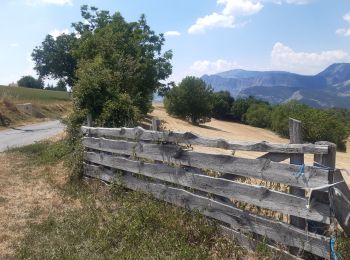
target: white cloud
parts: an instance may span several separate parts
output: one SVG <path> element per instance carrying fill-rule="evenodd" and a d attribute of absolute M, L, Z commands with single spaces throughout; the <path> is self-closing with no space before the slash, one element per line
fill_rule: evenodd
<path fill-rule="evenodd" d="M 166 36 L 179 36 L 182 34 L 180 32 L 176 31 L 168 31 L 163 34 Z"/>
<path fill-rule="evenodd" d="M 188 33 L 192 34 L 195 33 L 202 33 L 207 29 L 218 27 L 230 28 L 234 28 L 235 26 L 234 21 L 235 23 L 235 18 L 234 16 L 230 16 L 219 14 L 214 12 L 213 14 L 205 16 L 205 17 L 198 18 L 195 24 L 193 25 L 188 29 Z"/>
<path fill-rule="evenodd" d="M 190 73 L 196 76 L 201 76 L 204 74 L 214 74 L 220 72 L 226 71 L 237 67 L 239 65 L 235 62 L 233 62 L 221 59 L 215 60 L 217 61 L 201 60 L 195 61 L 190 67 Z"/>
<path fill-rule="evenodd" d="M 218 27 L 225 28 L 233 28 L 242 26 L 242 24 L 236 24 L 236 18 L 239 16 L 248 16 L 260 12 L 263 7 L 260 1 L 248 0 L 217 0 L 217 5 L 223 5 L 224 7 L 220 13 L 214 12 L 212 14 L 201 17 L 197 19 L 195 24 L 194 24 L 188 29 L 188 33 L 192 34 L 195 33 L 201 33 L 205 32 L 205 30 Z"/>
<path fill-rule="evenodd" d="M 26 3 L 30 5 L 47 4 L 62 5 L 60 6 L 67 5 L 73 5 L 73 0 L 27 0 Z"/>
<path fill-rule="evenodd" d="M 244 26 L 247 22 L 236 23 L 238 19 L 237 18 L 241 16 L 250 16 L 259 13 L 264 7 L 264 3 L 277 4 L 287 3 L 290 4 L 306 4 L 314 0 L 217 0 L 217 5 L 223 6 L 223 10 L 220 12 L 213 12 L 213 13 L 197 19 L 195 23 L 188 29 L 188 33 L 192 34 L 195 33 L 201 33 L 205 32 L 205 30 L 218 27 L 229 28 L 235 28 Z M 350 15 L 349 18 L 350 21 Z"/>
<path fill-rule="evenodd" d="M 61 30 L 56 29 L 52 30 L 49 34 L 55 39 L 59 36 L 63 34 L 69 34 L 69 29 L 63 29 Z"/>
<path fill-rule="evenodd" d="M 253 1 L 249 0 L 217 0 L 217 3 L 225 5 L 224 10 L 221 12 L 225 15 L 252 15 L 256 13 L 260 12 L 263 7 L 262 3 L 258 1 L 254 3 Z"/>
<path fill-rule="evenodd" d="M 350 36 L 350 28 L 340 28 L 336 30 L 336 34 L 338 34 L 346 37 Z"/>
<path fill-rule="evenodd" d="M 13 43 L 12 44 L 11 42 L 10 47 L 15 48 L 19 47 L 19 44 L 15 42 Z"/>
<path fill-rule="evenodd" d="M 273 46 L 271 53 L 271 63 L 272 69 L 281 70 L 286 70 L 292 72 L 303 74 L 314 74 L 319 72 L 326 67 L 336 62 L 350 62 L 350 54 L 344 51 L 340 50 L 333 50 L 323 51 L 318 53 L 312 52 L 297 52 L 282 43 L 278 42 Z"/>
<path fill-rule="evenodd" d="M 343 20 L 347 22 L 349 24 L 347 28 L 340 28 L 336 30 L 336 34 L 338 34 L 346 37 L 350 36 L 350 13 L 348 13 L 343 16 Z"/>

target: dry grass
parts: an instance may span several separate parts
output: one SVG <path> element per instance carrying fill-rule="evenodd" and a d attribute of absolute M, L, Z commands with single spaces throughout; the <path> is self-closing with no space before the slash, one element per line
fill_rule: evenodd
<path fill-rule="evenodd" d="M 151 116 L 155 116 L 164 121 L 164 126 L 166 130 L 179 131 L 183 132 L 190 131 L 199 135 L 210 138 L 222 138 L 228 140 L 253 141 L 262 141 L 262 140 L 275 143 L 288 143 L 289 140 L 281 137 L 269 130 L 254 127 L 233 122 L 230 122 L 213 119 L 211 121 L 200 126 L 195 126 L 185 121 L 169 116 L 166 112 L 162 104 L 158 103 L 154 104 L 154 110 Z M 337 168 L 345 168 L 350 170 L 350 138 L 347 144 L 347 152 L 337 152 Z M 235 155 L 240 157 L 251 158 L 257 158 L 265 153 L 256 152 L 236 151 Z M 231 154 L 232 151 L 202 147 L 195 147 L 195 150 L 204 152 L 219 153 Z M 312 165 L 313 161 L 313 156 L 308 154 L 304 156 L 306 164 Z M 343 175 L 348 184 L 350 185 L 350 176 Z"/>
<path fill-rule="evenodd" d="M 16 104 L 24 103 L 22 100 L 10 99 L 7 97 L 0 97 L 0 129 L 10 126 L 17 126 L 27 124 L 40 122 L 45 121 L 51 119 L 59 119 L 64 117 L 70 113 L 71 109 L 71 102 L 66 100 L 58 101 L 53 100 L 51 103 L 47 102 L 42 103 L 40 102 L 32 103 L 33 107 L 33 113 L 32 115 L 19 112 L 16 107 Z"/>
<path fill-rule="evenodd" d="M 153 199 L 140 193 L 127 191 L 119 186 L 108 187 L 97 181 L 87 181 L 72 182 L 68 176 L 69 171 L 61 158 L 65 150 L 62 146 L 62 141 L 56 143 L 46 142 L 32 145 L 0 154 L 0 164 L 3 166 L 0 171 L 0 259 L 137 259 L 140 255 L 150 259 L 242 259 L 247 253 L 234 243 L 220 235 L 214 223 L 201 216 Z M 256 259 L 255 255 L 249 253 L 249 259 Z M 59 139 L 58 135 L 53 140 Z"/>
<path fill-rule="evenodd" d="M 14 246 L 19 240 L 23 238 L 25 233 L 28 229 L 28 224 L 40 222 L 53 212 L 78 207 L 79 203 L 70 199 L 63 198 L 58 190 L 52 187 L 63 185 L 68 178 L 66 170 L 61 163 L 53 166 L 31 166 L 26 157 L 20 153 L 12 153 L 8 154 L 0 153 L 0 226 L 0 259 L 7 259 L 13 252 Z"/>

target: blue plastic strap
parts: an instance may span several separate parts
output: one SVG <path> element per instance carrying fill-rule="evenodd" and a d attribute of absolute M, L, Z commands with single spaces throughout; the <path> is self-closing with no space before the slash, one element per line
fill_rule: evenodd
<path fill-rule="evenodd" d="M 298 172 L 294 173 L 294 177 L 295 176 L 298 178 L 302 176 L 304 176 L 304 174 L 305 164 L 301 164 L 303 165 L 300 165 Z"/>
<path fill-rule="evenodd" d="M 334 236 L 333 235 L 330 241 L 330 244 L 331 254 L 334 260 L 337 260 L 337 254 L 335 250 L 335 247 L 336 237 Z"/>

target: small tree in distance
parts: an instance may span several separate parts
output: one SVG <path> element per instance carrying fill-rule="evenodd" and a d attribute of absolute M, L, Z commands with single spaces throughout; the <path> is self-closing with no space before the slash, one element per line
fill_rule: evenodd
<path fill-rule="evenodd" d="M 44 84 L 42 80 L 40 78 L 38 79 L 33 78 L 35 77 L 29 76 L 24 76 L 17 82 L 18 86 L 23 87 L 31 88 L 42 89 L 44 88 Z"/>
<path fill-rule="evenodd" d="M 181 118 L 190 120 L 192 124 L 198 124 L 206 121 L 211 118 L 212 110 L 212 88 L 206 84 L 203 80 L 193 76 L 186 76 L 181 82 L 178 86 L 174 86 L 167 94 L 165 98 L 164 103 L 166 109 L 169 114 L 180 117 Z"/>

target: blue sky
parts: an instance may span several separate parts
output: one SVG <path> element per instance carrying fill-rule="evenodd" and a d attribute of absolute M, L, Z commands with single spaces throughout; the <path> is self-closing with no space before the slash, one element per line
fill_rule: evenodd
<path fill-rule="evenodd" d="M 255 70 L 286 70 L 308 75 L 318 73 L 333 62 L 350 62 L 350 0 L 182 0 L 23 0 L 0 0 L 0 84 L 8 84 L 16 81 L 23 75 L 35 75 L 30 55 L 34 47 L 39 45 L 47 34 L 56 34 L 71 31 L 71 22 L 80 21 L 80 5 L 87 4 L 112 12 L 119 11 L 129 21 L 137 20 L 141 14 L 145 14 L 152 29 L 159 33 L 165 33 L 167 39 L 163 50 L 172 49 L 174 54 L 172 80 L 178 81 L 186 75 L 195 75 L 212 74 L 222 71 L 239 68 Z"/>

